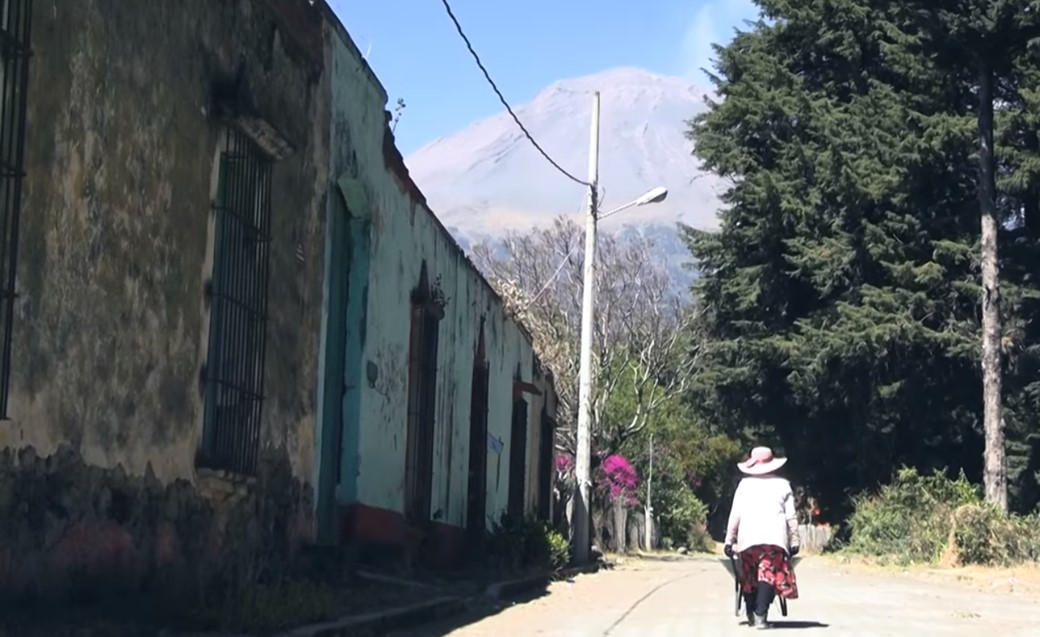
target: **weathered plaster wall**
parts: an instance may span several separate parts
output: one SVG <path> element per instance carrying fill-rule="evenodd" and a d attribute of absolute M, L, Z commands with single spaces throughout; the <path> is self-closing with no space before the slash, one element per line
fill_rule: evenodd
<path fill-rule="evenodd" d="M 307 515 L 314 458 L 317 356 L 320 314 L 329 91 L 321 66 L 321 42 L 300 42 L 282 27 L 287 15 L 297 30 L 318 16 L 305 0 L 190 0 L 128 3 L 117 0 L 40 0 L 34 4 L 25 179 L 12 368 L 11 422 L 0 422 L 0 448 L 32 450 L 34 457 L 48 457 L 66 444 L 64 465 L 80 460 L 106 476 L 126 476 L 127 484 L 183 484 L 199 498 L 194 460 L 202 429 L 201 372 L 205 363 L 207 307 L 204 288 L 211 274 L 210 231 L 213 162 L 224 127 L 213 118 L 212 84 L 242 78 L 235 92 L 294 146 L 294 154 L 274 167 L 265 399 L 261 434 L 264 462 L 259 484 L 295 493 L 295 507 Z M 86 517 L 108 516 L 108 508 L 68 507 L 47 524 L 54 541 Z M 12 463 L 4 475 L 39 480 L 54 472 L 32 463 Z"/>
<path fill-rule="evenodd" d="M 365 211 L 352 211 L 365 218 L 368 261 L 367 297 L 359 301 L 364 307 L 365 324 L 361 331 L 362 365 L 346 383 L 359 397 L 359 439 L 356 449 L 345 449 L 344 467 L 357 478 L 354 498 L 341 498 L 341 504 L 359 503 L 400 513 L 404 506 L 405 452 L 407 424 L 407 370 L 411 290 L 418 284 L 422 263 L 426 263 L 431 284 L 437 283 L 448 298 L 445 318 L 440 322 L 432 511 L 437 520 L 458 527 L 465 523 L 466 479 L 468 468 L 470 385 L 481 317 L 485 317 L 485 344 L 489 367 L 489 434 L 505 443 L 500 455 L 489 450 L 487 513 L 496 518 L 508 503 L 508 465 L 514 379 L 519 368 L 523 381 L 531 382 L 533 352 L 529 338 L 516 324 L 506 318 L 500 301 L 429 210 L 402 169 L 394 167 L 396 150 L 386 147 L 385 94 L 348 41 L 334 44 L 334 120 L 345 129 L 341 137 L 348 140 L 358 160 L 352 167 L 352 174 L 364 190 Z M 378 371 L 378 380 L 371 387 L 364 373 L 370 361 Z"/>
<path fill-rule="evenodd" d="M 271 12 L 258 0 L 134 4 L 131 10 L 116 0 L 53 0 L 35 4 L 25 183 L 13 365 L 13 422 L 0 424 L 0 445 L 33 445 L 42 455 L 69 441 L 90 463 L 141 474 L 149 462 L 159 479 L 190 478 L 202 420 L 200 373 L 204 363 L 205 283 L 211 274 L 206 240 L 211 210 L 212 167 L 222 126 L 210 116 L 211 81 L 233 78 L 242 64 L 247 93 L 259 111 L 297 147 L 293 155 L 274 168 L 264 444 L 288 449 L 295 470 L 309 477 L 311 471 L 322 269 L 323 215 L 327 114 L 319 72 L 286 51 Z"/>

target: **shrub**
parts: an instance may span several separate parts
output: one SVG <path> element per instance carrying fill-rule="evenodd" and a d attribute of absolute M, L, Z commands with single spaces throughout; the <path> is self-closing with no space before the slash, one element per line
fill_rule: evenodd
<path fill-rule="evenodd" d="M 570 561 L 570 545 L 566 535 L 555 529 L 549 529 L 546 536 L 549 552 L 549 565 L 554 571 L 564 568 Z"/>
<path fill-rule="evenodd" d="M 859 496 L 854 501 L 854 512 L 849 521 L 850 537 L 846 549 L 851 552 L 895 560 L 904 563 L 912 562 L 972 564 L 1005 564 L 1034 559 L 1040 552 L 1040 536 L 1035 519 L 1004 514 L 984 501 L 978 488 L 970 483 L 962 473 L 954 480 L 940 473 L 921 475 L 914 469 L 902 468 L 891 484 L 883 486 L 877 494 Z"/>
<path fill-rule="evenodd" d="M 504 514 L 499 521 L 495 522 L 488 534 L 486 546 L 488 559 L 493 567 L 509 571 L 518 570 L 528 567 L 560 569 L 569 562 L 570 547 L 566 537 L 546 523 L 534 517 L 521 517 Z"/>
<path fill-rule="evenodd" d="M 949 541 L 952 512 L 961 506 L 982 503 L 978 490 L 962 474 L 954 481 L 940 474 L 921 476 L 915 469 L 904 468 L 899 471 L 891 484 L 883 486 L 876 495 L 861 495 L 854 500 L 854 512 L 849 521 L 851 532 L 848 550 L 868 555 L 898 557 L 906 561 L 936 562 L 941 558 Z"/>
<path fill-rule="evenodd" d="M 670 507 L 661 513 L 662 535 L 671 540 L 669 544 L 680 544 L 692 551 L 709 552 L 713 543 L 707 529 L 707 523 L 708 507 L 693 494 L 687 487 L 675 491 Z"/>
<path fill-rule="evenodd" d="M 992 564 L 1007 565 L 1037 559 L 1040 540 L 1036 518 L 1004 514 L 991 505 L 963 505 L 953 512 L 949 541 L 944 561 L 965 564 Z"/>

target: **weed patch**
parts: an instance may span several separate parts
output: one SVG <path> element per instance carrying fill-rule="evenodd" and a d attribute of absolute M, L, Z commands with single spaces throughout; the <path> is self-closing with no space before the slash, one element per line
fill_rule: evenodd
<path fill-rule="evenodd" d="M 962 473 L 954 480 L 941 473 L 922 475 L 912 468 L 902 468 L 891 484 L 883 486 L 877 493 L 860 495 L 854 502 L 854 512 L 849 521 L 850 537 L 844 549 L 849 552 L 904 564 L 917 563 L 956 565 L 1006 565 L 1035 560 L 1040 553 L 1040 524 L 1036 516 L 1007 515 L 985 502 L 978 487 L 970 483 Z"/>
<path fill-rule="evenodd" d="M 487 556 L 492 566 L 501 570 L 510 572 L 532 567 L 558 570 L 570 561 L 570 545 L 565 536 L 545 523 L 533 517 L 514 517 L 507 514 L 494 524 L 487 537 Z"/>

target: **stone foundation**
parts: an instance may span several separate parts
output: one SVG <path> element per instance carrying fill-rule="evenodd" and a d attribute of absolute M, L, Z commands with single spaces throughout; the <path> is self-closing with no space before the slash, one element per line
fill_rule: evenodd
<path fill-rule="evenodd" d="M 311 488 L 293 477 L 286 457 L 271 453 L 262 458 L 257 478 L 237 481 L 217 474 L 202 475 L 196 485 L 184 480 L 162 485 L 149 469 L 143 477 L 127 475 L 120 467 L 105 469 L 85 464 L 78 453 L 66 446 L 48 458 L 40 458 L 32 448 L 0 451 L 0 602 L 21 604 L 32 601 L 91 601 L 126 592 L 155 592 L 164 596 L 201 595 L 215 585 L 235 585 L 283 576 L 292 570 L 299 547 L 313 535 Z"/>

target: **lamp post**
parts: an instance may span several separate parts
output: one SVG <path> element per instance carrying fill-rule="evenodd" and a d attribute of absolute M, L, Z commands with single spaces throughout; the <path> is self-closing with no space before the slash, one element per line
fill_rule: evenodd
<path fill-rule="evenodd" d="M 577 485 L 572 516 L 574 560 L 581 565 L 588 561 L 591 537 L 589 531 L 590 512 L 589 508 L 591 449 L 591 426 L 593 403 L 592 364 L 592 345 L 593 335 L 596 237 L 598 219 L 610 216 L 628 208 L 661 202 L 667 197 L 668 191 L 662 187 L 655 188 L 637 199 L 602 215 L 598 215 L 598 180 L 600 95 L 597 91 L 593 96 L 593 103 L 588 172 L 589 192 L 586 222 L 580 357 L 578 414 L 575 470 Z"/>
<path fill-rule="evenodd" d="M 654 458 L 653 453 L 653 434 L 651 433 L 649 439 L 649 470 L 647 480 L 647 498 L 645 510 L 645 521 L 646 549 L 651 552 L 654 548 L 654 527 L 652 497 L 653 462 Z"/>

